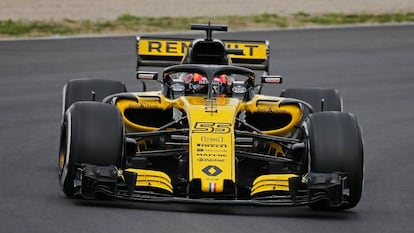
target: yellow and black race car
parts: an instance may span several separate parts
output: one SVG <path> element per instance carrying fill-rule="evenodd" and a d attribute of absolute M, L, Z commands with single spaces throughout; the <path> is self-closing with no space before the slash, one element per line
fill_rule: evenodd
<path fill-rule="evenodd" d="M 312 208 L 336 210 L 354 208 L 361 198 L 363 182 L 363 142 L 360 128 L 355 116 L 342 110 L 342 100 L 336 89 L 312 89 L 296 88 L 283 90 L 281 96 L 269 96 L 261 94 L 261 87 L 266 84 L 277 84 L 283 82 L 280 76 L 269 75 L 269 46 L 267 41 L 224 41 L 212 38 L 212 31 L 226 31 L 228 27 L 217 25 L 192 25 L 192 29 L 206 31 L 206 38 L 193 40 L 146 37 L 137 37 L 137 78 L 142 81 L 154 80 L 163 84 L 160 91 L 127 92 L 125 86 L 118 81 L 90 79 L 72 80 L 65 85 L 63 92 L 63 116 L 61 130 L 59 162 L 59 179 L 62 190 L 67 196 L 86 199 L 109 198 L 147 202 L 212 203 L 226 205 L 291 206 L 308 205 Z M 141 66 L 156 66 L 165 67 L 161 73 L 141 71 Z M 257 82 L 253 70 L 265 71 Z"/>

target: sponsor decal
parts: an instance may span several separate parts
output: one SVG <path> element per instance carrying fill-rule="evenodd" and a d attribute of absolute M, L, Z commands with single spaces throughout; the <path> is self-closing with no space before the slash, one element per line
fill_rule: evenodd
<path fill-rule="evenodd" d="M 154 75 L 152 74 L 138 74 L 138 78 L 141 79 L 148 79 L 152 80 L 154 77 Z"/>
<path fill-rule="evenodd" d="M 223 163 L 224 161 L 224 159 L 208 158 L 198 158 L 197 161 L 200 162 L 212 162 Z"/>
<path fill-rule="evenodd" d="M 226 157 L 226 154 L 209 153 L 208 153 L 198 153 L 195 155 L 199 156 L 210 157 Z"/>
<path fill-rule="evenodd" d="M 225 144 L 197 144 L 198 147 L 202 147 L 215 148 L 227 148 L 227 145 Z"/>
<path fill-rule="evenodd" d="M 279 77 L 266 77 L 268 78 L 264 78 L 266 83 L 281 83 L 281 78 Z"/>
<path fill-rule="evenodd" d="M 257 108 L 257 112 L 271 112 L 277 114 L 286 114 L 289 113 L 285 110 L 283 110 L 279 109 L 276 105 L 276 107 L 266 106 L 260 106 L 258 107 Z"/>
<path fill-rule="evenodd" d="M 199 143 L 201 144 L 197 144 L 196 151 L 196 156 L 199 157 L 210 157 L 223 158 L 227 157 L 228 152 L 227 145 L 225 144 L 203 144 Z M 198 159 L 198 161 L 203 161 L 206 159 Z M 222 162 L 220 159 L 219 161 L 215 161 L 218 162 Z"/>
<path fill-rule="evenodd" d="M 202 136 L 201 139 L 202 142 L 215 142 L 213 143 L 223 142 L 223 137 L 212 137 Z"/>
<path fill-rule="evenodd" d="M 139 49 L 138 53 L 141 55 L 148 55 L 171 56 L 183 56 L 184 54 L 187 50 L 190 45 L 190 41 L 167 40 L 153 39 L 141 39 L 139 42 Z"/>
<path fill-rule="evenodd" d="M 267 59 L 267 49 L 266 44 L 262 42 L 263 43 L 257 42 L 259 43 L 252 43 L 234 42 L 230 42 L 228 41 L 224 43 L 227 48 L 242 49 L 243 51 L 243 55 L 231 55 L 230 57 L 234 58 L 257 59 Z"/>
<path fill-rule="evenodd" d="M 218 167 L 214 165 L 210 165 L 206 166 L 203 170 L 202 168 L 203 173 L 204 173 L 208 176 L 216 176 L 222 173 L 223 171 Z"/>
<path fill-rule="evenodd" d="M 140 38 L 139 42 L 138 53 L 140 55 L 165 56 L 184 56 L 192 41 L 192 40 L 163 39 L 151 38 Z M 243 55 L 229 55 L 233 58 L 246 59 L 267 59 L 267 46 L 265 42 L 254 42 L 224 41 L 224 43 L 227 48 L 242 49 L 243 51 Z"/>

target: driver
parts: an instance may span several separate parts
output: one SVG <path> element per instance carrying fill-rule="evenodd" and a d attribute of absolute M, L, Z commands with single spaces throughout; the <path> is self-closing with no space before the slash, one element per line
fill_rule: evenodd
<path fill-rule="evenodd" d="M 218 96 L 222 96 L 226 94 L 227 85 L 228 81 L 228 79 L 227 75 L 223 74 L 214 77 L 212 83 L 212 88 L 213 94 L 217 95 Z"/>
<path fill-rule="evenodd" d="M 188 83 L 190 91 L 194 94 L 207 94 L 208 92 L 208 87 L 209 83 L 208 78 L 200 74 L 196 73 L 188 73 L 184 78 L 184 83 Z M 222 96 L 226 94 L 227 86 L 229 82 L 227 75 L 223 74 L 222 75 L 218 75 L 213 78 L 212 83 L 212 91 L 214 95 L 218 96 Z"/>
<path fill-rule="evenodd" d="M 187 78 L 191 78 L 191 83 L 190 81 L 189 86 L 190 90 L 194 93 L 201 94 L 207 94 L 208 90 L 208 86 L 209 82 L 206 76 L 196 73 L 192 74 L 188 74 L 188 76 L 193 76 Z"/>

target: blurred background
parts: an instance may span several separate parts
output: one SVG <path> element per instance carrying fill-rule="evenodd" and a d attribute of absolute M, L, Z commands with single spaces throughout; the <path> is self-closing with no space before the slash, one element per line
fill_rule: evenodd
<path fill-rule="evenodd" d="M 356 14 L 365 13 L 372 14 L 395 13 L 414 12 L 414 1 L 410 0 L 314 0 L 262 0 L 258 1 L 244 0 L 228 0 L 224 1 L 218 0 L 87 0 L 38 0 L 34 1 L 28 0 L 0 0 L 0 20 L 61 20 L 65 19 L 80 20 L 114 20 L 119 16 L 125 14 L 129 14 L 141 17 L 164 17 L 168 16 L 175 17 L 182 16 L 186 17 L 195 16 L 251 15 L 267 13 L 269 14 L 288 15 L 300 12 L 304 12 L 310 14 L 333 13 Z"/>

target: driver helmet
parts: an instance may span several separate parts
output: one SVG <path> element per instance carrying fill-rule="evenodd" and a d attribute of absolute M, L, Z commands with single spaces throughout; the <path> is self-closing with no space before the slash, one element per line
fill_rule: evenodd
<path fill-rule="evenodd" d="M 191 89 L 193 93 L 201 93 L 206 94 L 208 91 L 208 86 L 209 82 L 207 78 L 207 77 L 197 73 L 194 73 L 190 84 L 190 89 Z"/>
<path fill-rule="evenodd" d="M 227 85 L 228 79 L 227 75 L 223 74 L 214 77 L 212 83 L 212 89 L 213 93 L 217 95 L 221 95 L 225 94 L 226 89 Z"/>

